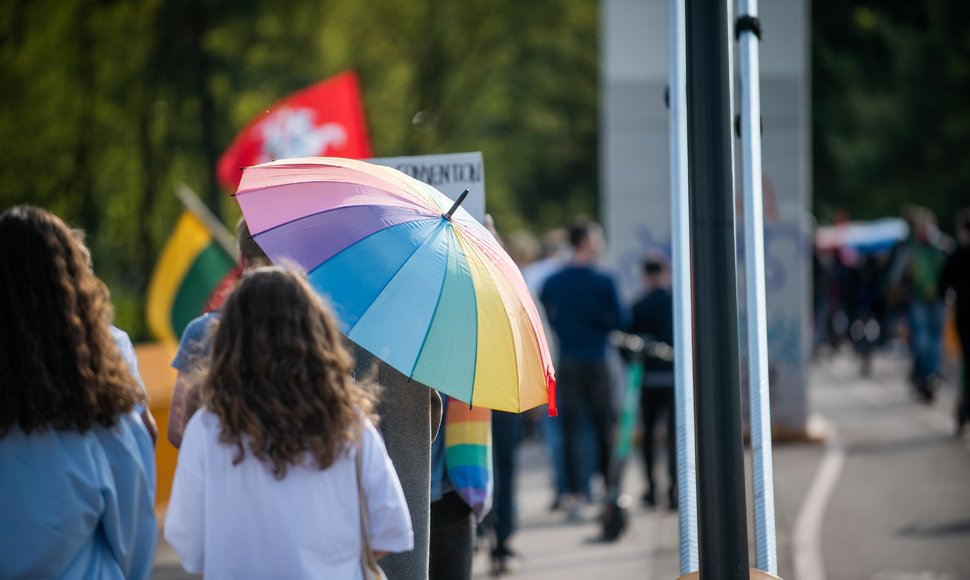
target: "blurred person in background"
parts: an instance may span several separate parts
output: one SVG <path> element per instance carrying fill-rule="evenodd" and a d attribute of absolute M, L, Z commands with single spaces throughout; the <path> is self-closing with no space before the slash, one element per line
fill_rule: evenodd
<path fill-rule="evenodd" d="M 61 219 L 42 209 L 19 205 L 0 213 L 0 349 L 5 355 L 0 367 L 0 459 L 3 475 L 0 494 L 0 578 L 149 578 L 154 558 L 157 532 L 154 510 L 155 480 L 153 442 L 141 415 L 146 406 L 145 393 L 123 357 L 111 329 L 112 310 L 106 286 L 91 271 L 88 251 Z"/>
<path fill-rule="evenodd" d="M 624 322 L 616 285 L 612 277 L 599 269 L 597 264 L 606 246 L 601 226 L 590 219 L 577 219 L 569 229 L 569 240 L 574 252 L 567 266 L 547 280 L 540 297 L 548 319 L 557 336 L 559 352 L 557 400 L 564 441 L 566 471 L 571 499 L 570 520 L 581 519 L 589 477 L 582 472 L 583 445 L 580 426 L 584 412 L 589 412 L 594 426 L 594 439 L 598 454 L 598 470 L 604 481 L 608 479 L 614 414 L 611 378 L 607 363 L 607 342 L 610 331 L 620 328 Z"/>
<path fill-rule="evenodd" d="M 559 271 L 569 262 L 570 250 L 567 232 L 561 228 L 555 228 L 545 233 L 541 240 L 541 255 L 520 268 L 529 290 L 538 298 L 548 278 Z"/>
<path fill-rule="evenodd" d="M 960 436 L 963 432 L 964 427 L 970 420 L 970 350 L 970 207 L 962 209 L 957 215 L 956 232 L 958 247 L 948 258 L 942 270 L 939 281 L 940 292 L 951 291 L 955 304 L 955 317 L 957 333 L 961 347 L 962 365 L 962 385 L 956 413 L 956 435 Z"/>
<path fill-rule="evenodd" d="M 492 532 L 493 542 L 490 551 L 490 575 L 502 575 L 513 571 L 516 567 L 514 560 L 518 555 L 511 547 L 509 542 L 516 528 L 516 508 L 515 487 L 517 467 L 516 463 L 517 453 L 523 438 L 524 423 L 527 419 L 527 415 L 492 410 L 492 428 L 494 484 L 494 501 L 491 513 L 486 520 Z M 539 243 L 531 233 L 520 231 L 509 235 L 505 244 L 510 256 L 523 272 L 530 264 L 534 264 L 539 257 L 540 249 Z"/>
<path fill-rule="evenodd" d="M 558 368 L 558 347 L 555 334 L 549 324 L 539 297 L 548 278 L 562 269 L 569 259 L 568 233 L 563 228 L 555 228 L 545 233 L 541 240 L 541 258 L 524 266 L 521 270 L 525 281 L 536 302 L 544 327 L 554 362 Z M 563 446 L 563 436 L 560 421 L 545 414 L 539 418 L 543 440 L 548 449 L 553 470 L 553 500 L 550 505 L 550 510 L 554 511 L 560 508 L 563 500 L 569 493 L 565 465 L 565 456 Z M 590 493 L 588 487 L 585 491 L 585 495 L 589 500 Z"/>
<path fill-rule="evenodd" d="M 654 469 L 655 463 L 655 434 L 658 421 L 663 418 L 668 471 L 668 504 L 671 509 L 677 508 L 676 481 L 676 449 L 674 403 L 674 362 L 647 357 L 644 362 L 641 397 L 641 409 L 643 425 L 643 451 L 645 460 L 647 487 L 642 497 L 643 504 L 652 507 L 656 505 Z M 633 305 L 629 332 L 645 338 L 672 346 L 674 341 L 673 326 L 673 302 L 669 282 L 668 270 L 665 261 L 659 257 L 650 257 L 643 262 L 643 273 L 647 290 L 645 295 Z"/>
<path fill-rule="evenodd" d="M 890 284 L 898 298 L 908 303 L 909 327 L 911 335 L 911 347 L 913 360 L 912 379 L 914 387 L 919 395 L 928 402 L 932 401 L 942 382 L 939 372 L 944 316 L 944 306 L 938 284 L 946 254 L 941 247 L 941 240 L 937 229 L 935 216 L 926 208 L 917 208 L 909 220 L 914 228 L 910 237 L 898 245 L 889 270 Z"/>

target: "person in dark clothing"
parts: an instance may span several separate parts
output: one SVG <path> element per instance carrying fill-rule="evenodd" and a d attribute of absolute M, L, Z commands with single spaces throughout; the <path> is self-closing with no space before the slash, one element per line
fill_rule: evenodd
<path fill-rule="evenodd" d="M 938 285 L 941 292 L 952 291 L 955 297 L 955 321 L 960 344 L 963 367 L 963 382 L 956 415 L 956 435 L 960 437 L 966 423 L 970 422 L 970 372 L 967 367 L 970 363 L 970 208 L 965 208 L 958 213 L 956 233 L 958 244 L 956 251 L 949 256 L 942 269 Z"/>
<path fill-rule="evenodd" d="M 674 367 L 672 362 L 648 357 L 644 362 L 644 369 L 641 396 L 641 403 L 644 434 L 643 449 L 646 467 L 647 487 L 642 499 L 644 504 L 651 506 L 656 505 L 654 472 L 655 458 L 655 432 L 658 421 L 663 418 L 665 425 L 665 438 L 667 445 L 668 478 L 669 484 L 668 499 L 671 510 L 677 507 L 676 486 L 676 454 L 674 430 Z M 648 339 L 673 345 L 673 306 L 672 295 L 666 283 L 667 268 L 664 262 L 657 258 L 648 258 L 642 266 L 648 292 L 633 307 L 633 315 L 629 330 L 633 334 L 641 335 Z"/>
<path fill-rule="evenodd" d="M 523 417 L 516 413 L 492 411 L 492 423 L 494 479 L 494 502 L 491 517 L 494 528 L 494 543 L 490 556 L 490 575 L 495 576 L 514 572 L 517 565 L 514 560 L 518 555 L 510 546 L 510 540 L 515 530 L 516 511 L 515 494 L 516 471 L 515 466 L 517 451 L 523 436 Z"/>
<path fill-rule="evenodd" d="M 597 223 L 588 220 L 578 222 L 570 228 L 569 239 L 574 251 L 570 263 L 547 280 L 540 297 L 549 321 L 557 336 L 560 350 L 559 379 L 557 388 L 559 415 L 563 428 L 566 469 L 573 505 L 569 519 L 577 519 L 580 515 L 584 499 L 584 478 L 581 467 L 582 443 L 577 435 L 583 413 L 589 411 L 594 424 L 599 458 L 598 470 L 606 481 L 611 454 L 610 445 L 614 414 L 607 358 L 607 338 L 610 331 L 621 327 L 623 320 L 616 285 L 611 277 L 595 267 L 604 247 L 602 229 Z"/>

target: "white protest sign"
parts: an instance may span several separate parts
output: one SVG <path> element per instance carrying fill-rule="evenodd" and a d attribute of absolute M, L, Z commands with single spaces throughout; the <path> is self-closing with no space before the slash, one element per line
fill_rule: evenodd
<path fill-rule="evenodd" d="M 456 200 L 466 188 L 470 192 L 461 206 L 480 222 L 484 223 L 485 213 L 485 194 L 483 157 L 481 151 L 449 154 L 393 157 L 368 159 L 370 163 L 393 168 L 436 188 L 452 200 Z"/>

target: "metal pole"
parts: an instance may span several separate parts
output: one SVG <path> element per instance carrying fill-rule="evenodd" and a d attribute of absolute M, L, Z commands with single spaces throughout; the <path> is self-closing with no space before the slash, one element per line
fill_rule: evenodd
<path fill-rule="evenodd" d="M 214 238 L 233 259 L 238 258 L 238 249 L 235 237 L 212 211 L 198 197 L 186 184 L 181 183 L 176 186 L 175 193 L 186 209 L 192 212 L 206 227 Z"/>
<path fill-rule="evenodd" d="M 694 434 L 694 402 L 693 335 L 691 307 L 692 276 L 691 269 L 686 86 L 686 37 L 684 0 L 669 0 L 669 72 L 671 198 L 673 303 L 674 318 L 675 415 L 677 462 L 677 483 L 679 502 L 680 575 L 686 575 L 698 569 L 696 461 Z"/>
<path fill-rule="evenodd" d="M 777 576 L 777 558 L 775 526 L 767 333 L 763 220 L 760 86 L 759 81 L 759 55 L 760 27 L 757 20 L 757 0 L 739 0 L 738 33 L 740 48 L 741 116 L 742 164 L 743 172 L 746 299 L 750 419 L 752 457 L 756 568 Z"/>
<path fill-rule="evenodd" d="M 688 137 L 692 248 L 694 256 L 695 370 L 697 382 L 696 418 L 699 515 L 700 574 L 703 580 L 749 578 L 740 402 L 734 181 L 733 177 L 732 84 L 732 61 L 730 31 L 734 30 L 730 0 L 688 0 L 686 13 Z"/>

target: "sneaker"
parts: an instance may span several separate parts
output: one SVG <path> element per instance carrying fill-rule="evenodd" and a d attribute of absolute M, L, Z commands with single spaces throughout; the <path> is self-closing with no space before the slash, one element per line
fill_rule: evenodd
<path fill-rule="evenodd" d="M 642 496 L 641 501 L 644 506 L 651 507 L 656 507 L 656 500 L 655 495 L 653 489 L 648 489 Z"/>
<path fill-rule="evenodd" d="M 505 554 L 501 555 L 492 554 L 490 558 L 489 575 L 494 577 L 507 575 L 516 573 L 520 568 L 519 559 L 519 555 L 515 552 L 511 550 L 507 550 Z"/>
<path fill-rule="evenodd" d="M 578 499 L 572 503 L 569 508 L 566 520 L 569 522 L 577 523 L 586 521 L 586 503 Z"/>
<path fill-rule="evenodd" d="M 564 507 L 564 497 L 557 494 L 554 498 L 549 507 L 547 511 L 554 512 L 558 511 Z"/>

